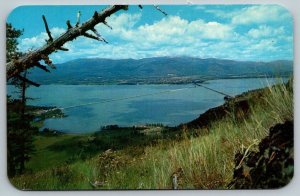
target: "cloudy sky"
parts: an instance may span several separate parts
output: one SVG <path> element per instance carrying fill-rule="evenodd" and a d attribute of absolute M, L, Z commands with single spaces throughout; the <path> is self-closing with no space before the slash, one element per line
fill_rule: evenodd
<path fill-rule="evenodd" d="M 79 58 L 111 58 L 115 59 L 128 58 L 140 59 L 141 58 L 163 56 L 190 56 L 204 58 L 217 58 L 238 60 L 269 61 L 282 59 L 293 60 L 293 18 L 285 8 L 275 5 L 200 5 L 168 6 L 160 5 L 161 9 L 167 12 L 168 16 L 163 15 L 152 6 L 145 6 L 142 10 L 135 6 L 130 6 L 128 11 L 121 11 L 107 19 L 108 24 L 114 28 L 112 30 L 101 24 L 95 27 L 109 43 L 109 44 L 85 38 L 79 38 L 64 45 L 70 50 L 68 52 L 60 51 L 50 56 L 54 63 L 60 63 Z M 15 28 L 24 29 L 24 33 L 19 40 L 19 49 L 24 52 L 43 46 L 47 37 L 41 15 L 45 14 L 53 36 L 58 36 L 66 31 L 66 21 L 70 20 L 73 25 L 76 21 L 76 15 L 79 10 L 82 14 L 81 21 L 85 21 L 91 17 L 95 10 L 102 10 L 105 6 L 28 6 L 16 8 L 8 17 L 7 22 L 11 23 Z"/>

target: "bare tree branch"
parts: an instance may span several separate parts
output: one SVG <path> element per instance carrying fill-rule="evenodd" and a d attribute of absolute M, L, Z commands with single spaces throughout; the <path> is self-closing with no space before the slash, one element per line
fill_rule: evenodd
<path fill-rule="evenodd" d="M 95 28 L 92 28 L 91 30 L 100 40 L 101 41 L 102 41 L 108 44 L 108 43 L 100 34 Z"/>
<path fill-rule="evenodd" d="M 80 26 L 80 18 L 81 14 L 80 10 L 77 14 L 77 22 L 75 27 L 71 26 L 70 20 L 66 21 L 67 26 L 68 28 L 66 32 L 54 40 L 51 35 L 45 16 L 43 14 L 43 19 L 45 26 L 49 39 L 46 44 L 42 47 L 33 51 L 32 51 L 20 58 L 7 63 L 6 66 L 7 80 L 15 76 L 19 77 L 19 74 L 25 70 L 35 66 L 48 72 L 50 71 L 44 66 L 39 63 L 39 61 L 44 60 L 45 64 L 46 64 L 53 69 L 57 68 L 51 63 L 53 62 L 49 59 L 49 55 L 57 50 L 68 51 L 68 49 L 63 47 L 64 44 L 77 38 L 78 37 L 83 36 L 108 43 L 97 31 L 95 28 L 96 24 L 102 23 L 112 29 L 113 28 L 106 23 L 106 18 L 115 13 L 121 10 L 128 10 L 128 5 L 113 5 L 101 11 L 101 13 L 95 12 L 92 18 L 91 18 Z M 168 14 L 162 10 L 158 5 L 154 5 L 155 8 L 166 16 Z M 86 32 L 90 30 L 97 36 L 95 36 Z M 142 9 L 143 8 L 141 5 L 137 5 Z"/>
<path fill-rule="evenodd" d="M 49 39 L 47 42 L 53 42 L 53 37 L 52 39 L 51 33 L 48 26 L 46 19 L 44 15 L 42 15 L 42 16 L 44 23 L 46 31 L 48 35 Z"/>
<path fill-rule="evenodd" d="M 155 5 L 154 6 L 155 8 L 166 16 L 168 15 L 166 12 L 162 10 L 159 6 Z"/>
<path fill-rule="evenodd" d="M 85 36 L 85 37 L 93 39 L 98 41 L 102 41 L 98 36 L 94 36 L 94 35 L 88 33 L 84 33 L 83 36 Z"/>
<path fill-rule="evenodd" d="M 55 69 L 57 68 L 52 64 L 52 60 L 48 57 L 50 56 L 43 55 L 40 57 L 44 60 L 45 64 L 47 64 L 50 68 Z"/>
<path fill-rule="evenodd" d="M 104 22 L 106 18 L 118 11 L 123 10 L 127 10 L 129 5 L 115 5 L 109 7 L 105 9 L 100 13 L 95 12 L 94 16 L 80 26 L 76 27 L 72 27 L 67 21 L 68 30 L 62 35 L 55 39 L 50 44 L 50 42 L 38 49 L 27 54 L 19 59 L 10 62 L 6 64 L 7 70 L 7 80 L 17 75 L 23 71 L 32 67 L 36 66 L 37 62 L 41 60 L 45 60 L 45 56 L 49 57 L 48 56 L 55 51 L 59 50 L 65 43 L 71 41 L 80 36 L 83 36 L 88 30 L 92 30 L 98 24 Z M 50 66 L 54 66 L 50 62 L 46 62 L 46 59 L 45 63 Z"/>
<path fill-rule="evenodd" d="M 66 25 L 67 23 L 68 30 L 73 28 L 70 22 L 70 20 L 67 20 Z"/>
<path fill-rule="evenodd" d="M 77 21 L 75 26 L 78 27 L 80 23 L 81 12 L 79 11 L 78 10 L 77 17 Z"/>
<path fill-rule="evenodd" d="M 109 25 L 108 24 L 105 20 L 103 23 L 105 25 L 112 30 L 113 28 Z"/>
<path fill-rule="evenodd" d="M 101 35 L 100 37 L 101 41 L 105 42 L 107 45 L 108 43 Z"/>
<path fill-rule="evenodd" d="M 69 50 L 68 48 L 60 47 L 59 46 L 58 50 L 66 51 L 70 51 Z"/>
<path fill-rule="evenodd" d="M 91 30 L 97 37 L 101 37 L 101 36 L 98 31 L 94 28 L 91 29 Z"/>
<path fill-rule="evenodd" d="M 46 68 L 47 67 L 43 65 L 38 62 L 37 62 L 35 66 L 47 72 L 51 72 Z"/>
<path fill-rule="evenodd" d="M 30 80 L 25 77 L 18 75 L 16 75 L 16 77 L 25 82 L 31 85 L 38 87 L 41 85 L 39 84 L 38 84 Z"/>

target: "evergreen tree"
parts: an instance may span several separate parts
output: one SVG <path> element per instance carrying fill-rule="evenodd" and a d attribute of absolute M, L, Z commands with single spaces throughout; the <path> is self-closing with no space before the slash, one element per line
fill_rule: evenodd
<path fill-rule="evenodd" d="M 6 23 L 6 61 L 8 62 L 18 58 L 23 54 L 18 50 L 18 44 L 17 39 L 23 34 L 23 30 L 19 30 L 14 28 L 10 23 Z"/>
<path fill-rule="evenodd" d="M 8 144 L 7 142 L 8 156 L 8 175 L 11 177 L 17 174 L 23 174 L 25 167 L 25 162 L 29 160 L 31 156 L 34 151 L 33 140 L 33 136 L 38 132 L 37 128 L 31 126 L 30 123 L 33 118 L 33 116 L 25 113 L 24 115 L 20 112 L 20 108 L 22 108 L 22 103 L 20 100 L 12 99 L 8 98 L 7 107 L 8 111 L 7 112 L 7 138 Z"/>
<path fill-rule="evenodd" d="M 7 99 L 7 143 L 8 150 L 7 154 L 8 162 L 8 175 L 11 177 L 17 174 L 22 174 L 25 169 L 25 162 L 29 160 L 31 155 L 34 151 L 33 140 L 33 135 L 38 132 L 37 128 L 32 127 L 30 123 L 33 119 L 32 115 L 26 113 L 26 89 L 28 86 L 25 81 L 21 80 L 18 78 L 12 78 L 10 83 L 16 86 L 20 91 L 20 95 L 19 99 L 11 99 L 9 96 Z M 6 32 L 7 37 L 6 44 L 7 48 L 6 53 L 7 61 L 12 61 L 20 57 L 22 54 L 17 47 L 18 43 L 17 41 L 18 37 L 22 35 L 23 30 L 18 30 L 13 28 L 11 24 L 6 24 Z M 23 74 L 23 78 L 26 78 L 27 72 L 26 70 Z"/>

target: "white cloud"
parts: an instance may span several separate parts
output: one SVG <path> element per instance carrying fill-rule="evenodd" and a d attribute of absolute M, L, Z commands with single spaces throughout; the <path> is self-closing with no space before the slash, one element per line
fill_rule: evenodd
<path fill-rule="evenodd" d="M 142 25 L 136 28 L 130 28 L 126 27 L 127 21 L 131 26 L 135 24 L 138 17 L 133 17 L 129 14 L 122 14 L 124 15 L 115 17 L 116 22 L 111 21 L 112 25 L 117 23 L 117 28 L 113 28 L 113 30 L 109 31 L 99 27 L 98 28 L 99 31 L 108 36 L 116 36 L 124 40 L 134 42 L 138 42 L 143 45 L 147 46 L 155 44 L 163 45 L 166 44 L 171 44 L 179 45 L 192 43 L 196 40 L 211 39 L 225 39 L 230 38 L 233 34 L 232 27 L 228 25 L 212 21 L 213 22 L 205 22 L 202 20 L 197 20 L 190 22 L 177 16 L 170 16 L 152 24 L 148 24 Z M 120 16 L 123 19 L 119 19 Z"/>
<path fill-rule="evenodd" d="M 132 14 L 124 13 L 119 15 L 115 15 L 109 18 L 108 23 L 114 28 L 111 30 L 103 25 L 99 25 L 95 28 L 110 42 L 108 44 L 83 37 L 78 38 L 72 42 L 69 42 L 64 46 L 70 50 L 68 52 L 60 51 L 51 55 L 55 63 L 59 63 L 78 58 L 112 58 L 116 59 L 125 58 L 133 58 L 137 59 L 141 58 L 157 56 L 191 56 L 205 58 L 211 57 L 240 60 L 253 60 L 258 55 L 263 55 L 267 51 L 271 51 L 275 55 L 285 47 L 287 52 L 292 53 L 291 48 L 287 45 L 278 46 L 278 38 L 292 40 L 291 36 L 287 36 L 284 27 L 276 28 L 265 25 L 261 25 L 256 28 L 251 29 L 243 35 L 237 32 L 234 25 L 211 21 L 207 22 L 199 19 L 190 22 L 178 16 L 169 16 L 150 24 L 137 25 L 141 19 L 141 14 Z M 20 45 L 23 51 L 31 47 L 39 47 L 44 44 L 47 37 L 47 33 L 42 33 L 34 37 L 21 40 Z M 65 29 L 51 28 L 53 35 L 57 36 L 65 31 Z M 278 58 L 282 57 L 278 54 Z"/>
<path fill-rule="evenodd" d="M 32 50 L 36 48 L 41 47 L 44 43 L 45 45 L 45 40 L 47 37 L 46 35 L 42 34 L 34 37 L 28 38 L 26 38 L 22 39 L 18 46 L 21 51 L 24 52 L 29 51 L 27 50 Z"/>
<path fill-rule="evenodd" d="M 198 33 L 200 34 L 202 38 L 207 39 L 226 39 L 230 38 L 234 35 L 233 33 L 233 29 L 231 26 L 224 24 L 223 24 L 216 22 L 210 22 L 206 23 L 200 20 L 198 20 L 190 23 L 188 30 L 192 32 L 197 34 Z"/>
<path fill-rule="evenodd" d="M 18 47 L 19 47 L 20 51 L 25 52 L 41 47 L 45 44 L 46 44 L 46 40 L 49 39 L 49 38 L 46 32 L 43 32 L 38 35 L 30 38 L 26 38 L 22 39 L 21 40 Z M 55 27 L 50 29 L 52 37 L 54 37 L 54 38 L 58 36 L 64 32 L 66 31 L 66 30 L 62 28 Z"/>
<path fill-rule="evenodd" d="M 233 25 L 241 25 L 256 24 L 260 24 L 270 22 L 287 21 L 291 21 L 292 16 L 290 14 L 287 9 L 278 5 L 251 5 L 253 6 L 248 6 L 240 9 L 226 10 L 219 9 L 215 8 L 209 9 L 204 9 L 202 10 L 206 13 L 212 14 L 220 18 L 225 19 L 229 19 Z"/>
<path fill-rule="evenodd" d="M 254 6 L 243 8 L 242 10 L 238 11 L 235 12 L 233 17 L 232 18 L 232 23 L 235 24 L 243 24 L 264 23 L 272 21 L 284 20 L 290 16 L 286 9 L 280 6 L 276 5 L 257 5 L 259 6 Z"/>
<path fill-rule="evenodd" d="M 111 27 L 112 26 L 115 29 L 119 29 L 123 28 L 128 29 L 132 28 L 141 18 L 141 13 L 133 14 L 122 13 L 122 14 L 117 15 L 113 15 L 107 19 L 107 21 Z"/>
<path fill-rule="evenodd" d="M 254 38 L 270 37 L 270 36 L 274 37 L 275 36 L 282 35 L 286 32 L 285 31 L 283 26 L 277 28 L 273 28 L 269 26 L 265 25 L 262 25 L 257 28 L 250 29 L 247 34 L 251 37 Z"/>
<path fill-rule="evenodd" d="M 57 37 L 63 33 L 66 32 L 66 29 L 62 28 L 55 27 L 50 29 L 51 33 L 51 34 L 53 37 Z"/>
<path fill-rule="evenodd" d="M 276 43 L 277 42 L 272 39 L 265 39 L 260 41 L 259 42 L 259 43 L 254 44 L 250 46 L 249 45 L 249 50 L 252 51 L 266 51 L 264 52 L 271 51 L 275 51 L 279 48 L 276 46 L 275 47 Z"/>

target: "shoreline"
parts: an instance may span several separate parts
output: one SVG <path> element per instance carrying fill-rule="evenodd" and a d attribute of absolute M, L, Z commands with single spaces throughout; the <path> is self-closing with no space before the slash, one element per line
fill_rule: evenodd
<path fill-rule="evenodd" d="M 98 86 L 111 85 L 165 85 L 186 85 L 196 83 L 205 83 L 209 81 L 218 80 L 223 80 L 244 79 L 271 78 L 269 79 L 279 78 L 277 79 L 284 78 L 288 78 L 293 74 L 291 73 L 287 74 L 283 74 L 279 76 L 273 75 L 253 75 L 239 76 L 241 75 L 223 76 L 218 77 L 210 76 L 185 76 L 165 77 L 139 78 L 131 80 L 123 79 L 115 79 L 117 80 L 111 79 L 111 81 L 109 82 L 96 82 L 98 81 L 92 82 L 86 82 L 72 83 L 64 82 L 46 83 L 40 82 L 41 85 L 89 85 L 93 86 L 100 85 Z M 166 81 L 164 82 L 158 81 L 161 79 L 166 79 Z M 13 84 L 7 84 L 7 86 L 8 86 Z"/>
<path fill-rule="evenodd" d="M 191 121 L 180 122 L 177 124 L 171 125 L 163 124 L 159 122 L 153 123 L 148 123 L 146 122 L 142 124 L 128 125 L 130 126 L 117 124 L 113 124 L 118 127 L 116 128 L 118 129 L 134 129 L 134 127 L 142 127 L 146 129 L 152 127 L 147 125 L 151 124 L 161 124 L 161 126 L 166 127 L 172 129 L 176 129 L 179 127 L 183 128 L 183 124 L 188 126 L 195 123 L 201 116 L 205 119 L 207 119 L 209 115 L 210 116 L 214 116 L 214 118 L 217 116 L 224 116 L 226 112 L 224 114 L 224 112 L 227 107 L 228 110 L 228 102 L 230 102 L 238 106 L 243 105 L 242 107 L 247 107 L 247 102 L 244 103 L 240 98 L 241 97 L 245 94 L 249 94 L 249 93 L 261 91 L 261 90 L 267 88 L 265 87 L 262 88 L 260 88 L 249 91 L 246 91 L 240 94 L 235 96 L 231 99 L 230 100 L 226 100 L 221 104 L 214 107 L 209 108 L 203 112 L 198 114 L 199 115 L 194 117 L 196 118 L 189 120 Z M 47 112 L 41 115 L 49 116 L 46 118 L 45 116 L 43 119 L 38 121 L 40 124 L 38 128 L 40 133 L 45 129 L 58 132 L 65 134 L 91 134 L 103 131 L 103 130 L 103 127 L 107 127 L 112 126 L 114 125 L 112 124 L 106 124 L 94 130 L 86 131 L 78 131 L 74 132 L 70 131 L 58 130 L 45 127 L 43 129 L 44 122 L 45 120 L 53 118 L 62 118 L 67 117 L 63 112 L 63 111 L 58 108 L 54 107 L 40 106 L 30 106 L 32 107 L 41 108 L 45 110 L 45 108 L 51 109 L 50 114 Z M 51 113 L 53 109 L 54 113 L 55 114 L 51 114 Z M 108 131 L 110 130 L 105 129 L 104 131 Z M 199 123 L 202 124 L 206 124 L 204 123 Z M 55 113 L 56 111 L 57 113 L 56 115 Z"/>
<path fill-rule="evenodd" d="M 139 125 L 127 126 L 121 126 L 117 124 L 109 125 L 105 125 L 101 127 L 99 131 L 81 132 L 82 133 L 74 132 L 68 132 L 46 128 L 47 129 L 53 132 L 54 131 L 69 135 L 84 135 L 95 134 L 103 132 L 109 132 L 127 130 L 135 130 L 142 131 L 155 128 L 162 128 L 168 130 L 173 130 L 177 131 L 181 129 L 188 128 L 196 128 L 194 127 L 200 128 L 208 126 L 211 122 L 217 121 L 227 116 L 228 111 L 232 109 L 231 107 L 235 108 L 234 110 L 240 110 L 244 113 L 247 113 L 249 109 L 249 105 L 250 99 L 246 97 L 255 94 L 260 94 L 269 87 L 265 87 L 263 88 L 257 89 L 246 92 L 240 94 L 235 96 L 229 100 L 220 105 L 208 109 L 202 113 L 196 118 L 192 120 L 187 122 L 183 122 L 177 125 L 171 126 L 165 125 L 161 123 L 147 123 Z M 44 131 L 40 131 L 41 134 Z"/>

